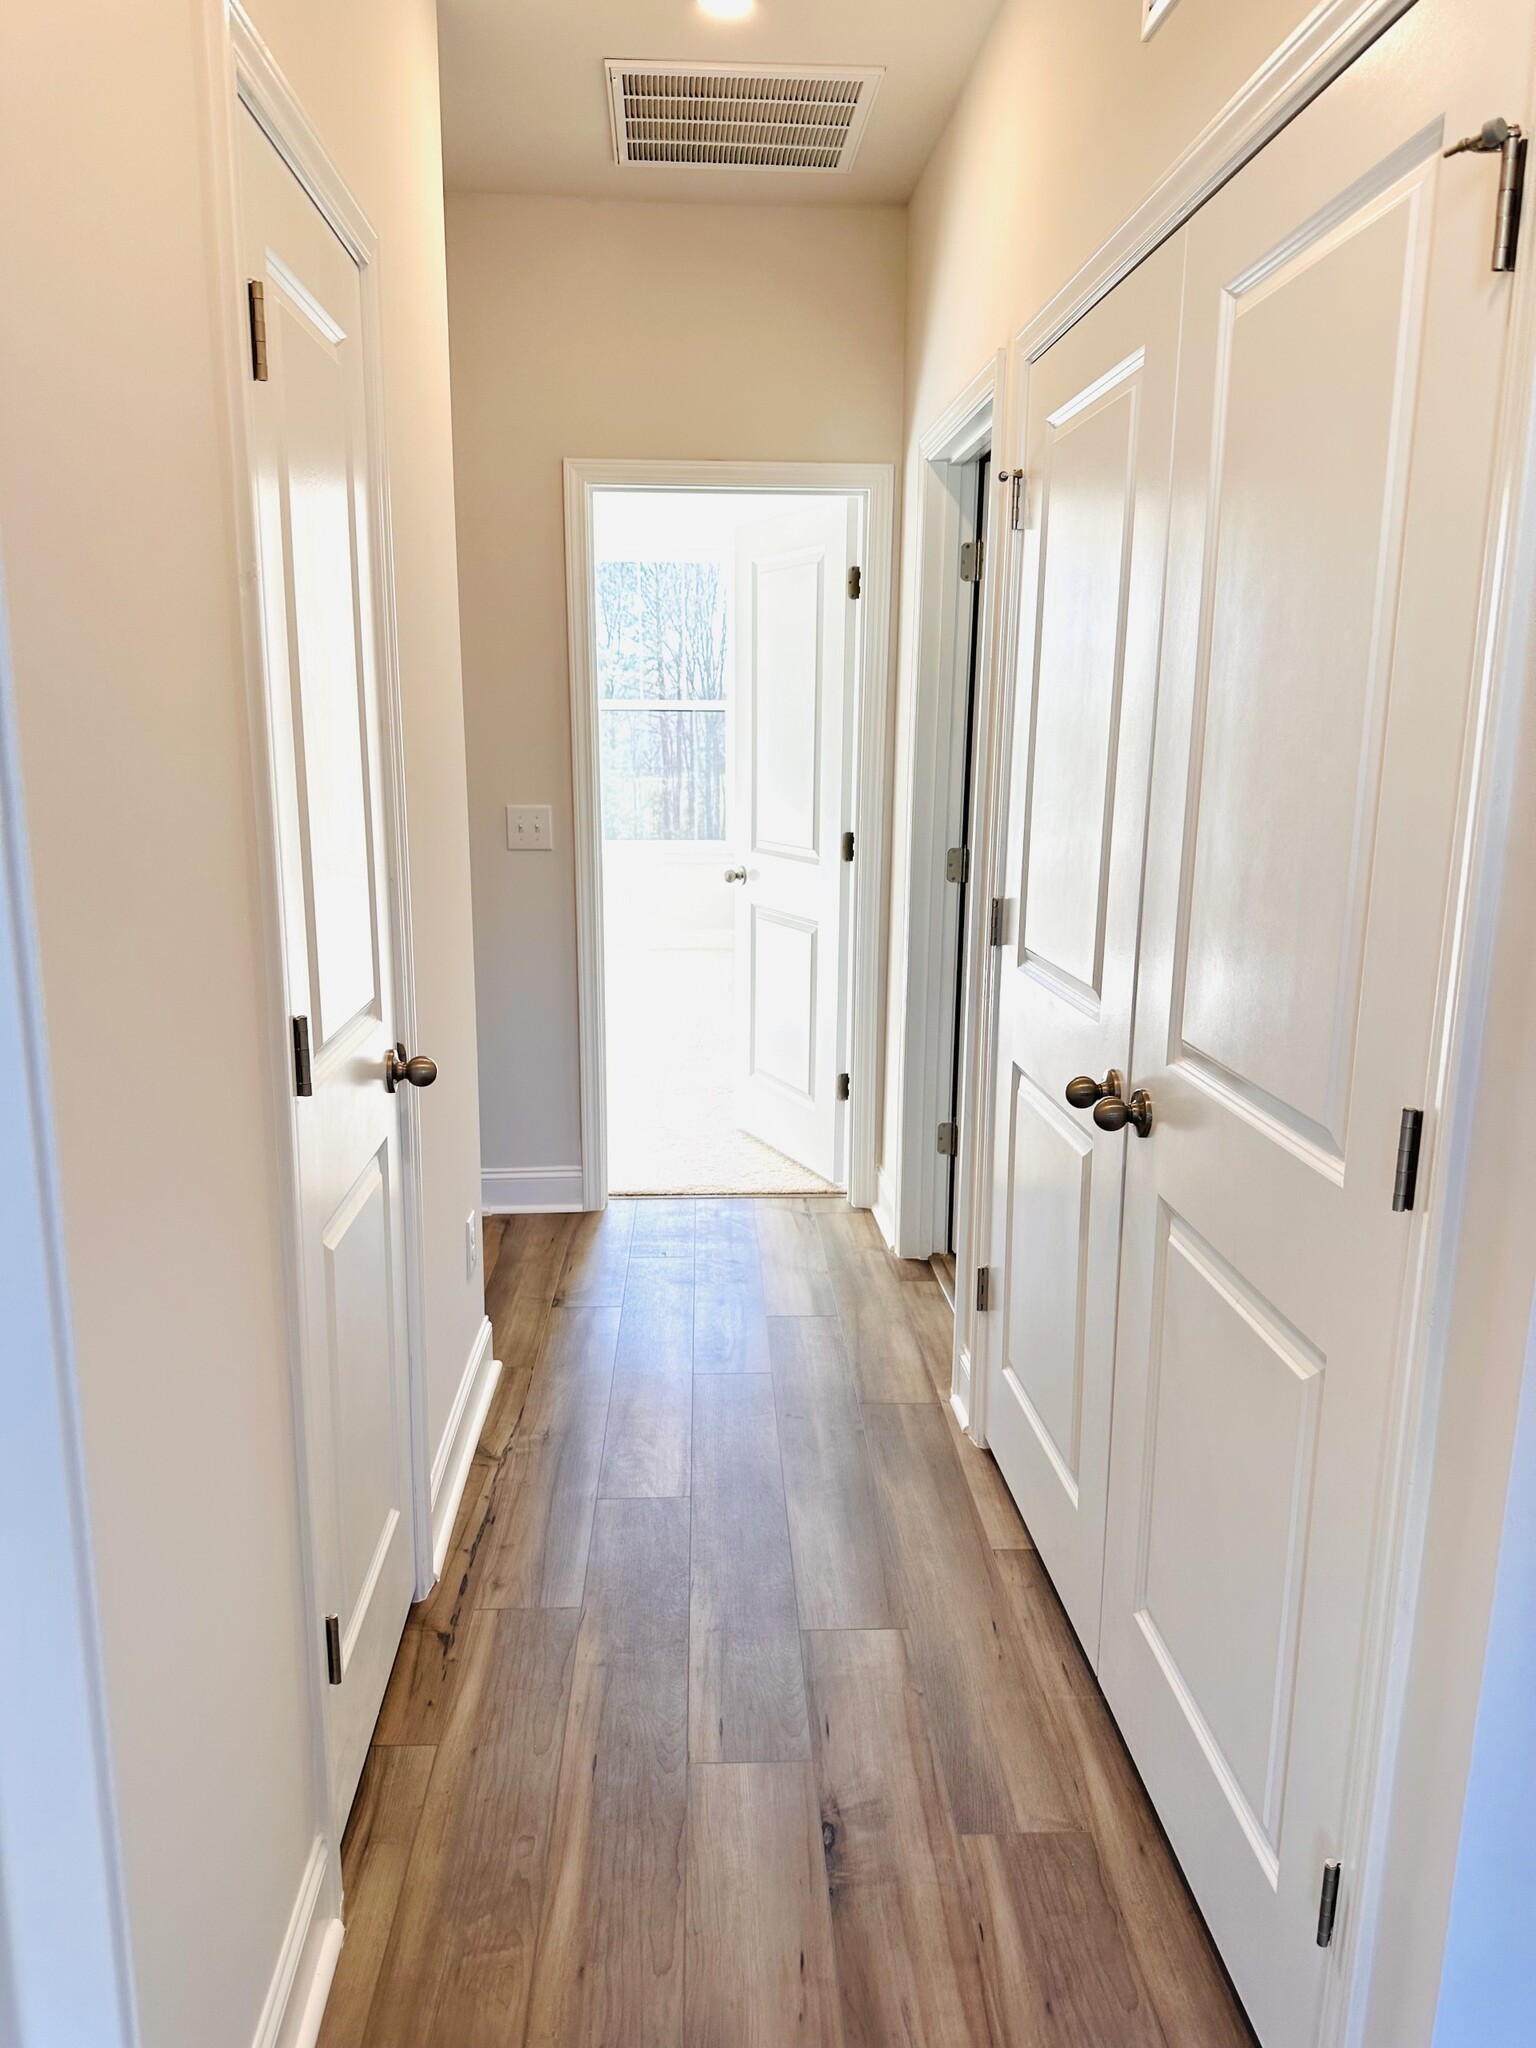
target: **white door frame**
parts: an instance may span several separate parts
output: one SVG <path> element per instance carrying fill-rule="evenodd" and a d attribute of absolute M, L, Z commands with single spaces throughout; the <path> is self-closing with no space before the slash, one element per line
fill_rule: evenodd
<path fill-rule="evenodd" d="M 887 768 L 894 479 L 890 465 L 768 462 L 693 462 L 569 459 L 564 463 L 566 560 L 577 913 L 578 1034 L 580 1059 L 582 1208 L 600 1210 L 607 1200 L 606 1084 L 600 763 L 594 648 L 594 494 L 611 489 L 843 495 L 860 507 L 857 554 L 862 576 L 853 722 L 852 815 L 855 838 L 850 931 L 843 937 L 850 967 L 847 1054 L 851 1084 L 847 1157 L 849 1201 L 856 1207 L 874 1207 L 879 1109 L 877 1094 L 885 901 L 883 857 Z"/>
<path fill-rule="evenodd" d="M 1415 1785 L 1396 1771 L 1414 1671 L 1414 1613 L 1422 1571 L 1443 1379 L 1457 1345 L 1500 1325 L 1526 1328 L 1530 1273 L 1510 1277 L 1483 1236 L 1459 1232 L 1462 1216 L 1509 1199 L 1512 1167 L 1506 1152 L 1499 1184 L 1473 1149 L 1478 1074 L 1495 960 L 1529 933 L 1536 911 L 1536 883 L 1506 868 L 1504 853 L 1519 789 L 1531 802 L 1532 763 L 1522 762 L 1516 740 L 1536 671 L 1536 262 L 1534 237 L 1515 276 L 1509 361 L 1496 456 L 1496 489 L 1489 527 L 1480 659 L 1459 828 L 1460 882 L 1445 938 L 1421 1215 L 1417 1229 L 1399 1412 L 1392 1417 L 1360 1722 L 1341 1854 L 1356 1877 L 1326 1987 L 1319 2048 L 1353 2048 L 1370 2038 L 1383 1988 L 1402 1972 L 1419 1931 L 1384 1915 L 1388 1843 L 1415 1798 Z M 1325 0 L 1174 165 L 1137 210 L 1015 339 L 1008 433 L 994 444 L 1022 462 L 1031 365 L 1412 5 L 1414 0 Z M 987 816 L 977 821 L 978 897 L 1004 893 L 1007 776 L 1015 703 L 1021 548 L 1013 546 L 1001 586 L 1002 708 L 980 776 Z M 990 1135 L 996 1114 L 997 982 L 988 948 L 981 969 L 978 1126 Z M 974 1440 L 986 1443 L 987 1348 L 1004 1337 L 980 1317 L 968 1424 Z M 991 1145 L 971 1148 L 971 1210 L 983 1239 L 991 1212 Z M 1536 1189 L 1516 1184 L 1512 1192 L 1529 1209 Z"/>
<path fill-rule="evenodd" d="M 291 1929 L 278 1972 L 293 1981 L 302 1948 L 318 1939 L 325 1952 L 311 1991 L 322 1999 L 341 1939 L 340 1845 L 331 1828 L 326 1757 L 323 1623 L 314 1598 L 317 1505 L 310 1496 L 304 1396 L 308 1359 L 301 1291 L 302 1255 L 299 1159 L 280 877 L 279 792 L 261 619 L 245 275 L 242 267 L 237 137 L 242 108 L 253 116 L 359 267 L 370 450 L 370 494 L 375 550 L 374 624 L 383 769 L 381 789 L 389 870 L 383 881 L 394 929 L 391 1001 L 398 1036 L 415 1043 L 415 1004 L 403 740 L 384 415 L 377 235 L 326 152 L 322 139 L 237 0 L 204 0 L 216 289 L 224 315 L 217 327 L 227 399 L 230 484 L 240 588 L 241 634 L 252 755 L 252 825 L 259 863 L 267 1050 L 265 1079 L 279 1176 L 280 1233 L 285 1265 L 285 1312 L 295 1433 L 309 1697 L 312 1795 L 316 1834 L 304 1893 L 306 1927 Z M 433 1584 L 430 1446 L 424 1368 L 421 1157 L 416 1091 L 399 1095 L 414 1562 L 418 1598 Z M 272 1999 L 286 1998 L 288 1987 L 274 1981 Z"/>
<path fill-rule="evenodd" d="M 994 457 L 994 484 L 1007 479 L 995 462 L 1002 449 L 1007 352 L 1001 350 L 966 385 L 920 437 L 915 482 L 913 576 L 899 761 L 905 768 L 896 828 L 895 872 L 905 878 L 904 900 L 893 942 L 900 955 L 886 1045 L 892 1118 L 888 1185 L 882 1185 L 878 1219 L 893 1250 L 905 1258 L 927 1258 L 937 1247 L 941 1181 L 935 1138 L 940 1106 L 940 1060 L 954 988 L 945 959 L 946 856 L 952 795 L 953 737 L 968 682 L 973 625 L 958 567 L 961 543 L 972 536 L 974 466 L 989 449 Z M 984 986 L 987 910 L 981 850 L 989 817 L 983 771 L 998 710 L 999 630 L 1008 557 L 1008 491 L 998 489 L 988 516 L 988 559 L 977 621 L 971 821 L 972 877 L 957 969 L 964 976 L 956 1232 L 956 1302 L 952 1400 L 963 1423 L 969 1411 L 976 1266 L 973 1150 L 979 1104 L 975 1061 L 980 1022 L 976 991 Z"/>
<path fill-rule="evenodd" d="M 0 1684 L 0 2037 L 20 2048 L 53 2048 L 66 2039 L 115 2048 L 136 2048 L 139 2041 L 115 1798 L 56 1160 L 40 967 L 34 926 L 3 589 L 0 585 L 0 1055 L 8 1080 L 0 1099 L 0 1298 L 6 1302 L 5 1422 L 0 1438 L 0 1636 L 28 1648 L 20 1682 Z"/>

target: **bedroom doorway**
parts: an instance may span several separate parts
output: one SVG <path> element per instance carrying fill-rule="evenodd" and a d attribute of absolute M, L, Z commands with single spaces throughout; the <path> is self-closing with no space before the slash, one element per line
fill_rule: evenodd
<path fill-rule="evenodd" d="M 849 763 L 857 638 L 849 575 L 857 539 L 856 508 L 846 495 L 631 489 L 595 492 L 592 517 L 592 660 L 599 761 L 608 1190 L 620 1194 L 828 1194 L 845 1186 L 848 882 L 844 848 L 852 797 Z"/>

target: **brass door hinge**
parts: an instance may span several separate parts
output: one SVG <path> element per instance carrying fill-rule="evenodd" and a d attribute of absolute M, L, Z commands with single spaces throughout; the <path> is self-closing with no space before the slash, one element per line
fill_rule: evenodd
<path fill-rule="evenodd" d="M 248 311 L 252 377 L 256 381 L 269 381 L 268 353 L 264 304 L 264 284 L 259 280 L 248 280 Z"/>
<path fill-rule="evenodd" d="M 1496 273 L 1512 273 L 1516 265 L 1527 141 L 1519 126 L 1496 116 L 1486 121 L 1478 134 L 1465 137 L 1442 152 L 1447 157 L 1468 153 L 1499 155 L 1500 171 L 1496 202 L 1496 216 L 1491 268 Z"/>
<path fill-rule="evenodd" d="M 848 572 L 847 586 L 849 599 L 855 601 L 860 599 L 862 592 L 862 575 L 861 568 L 856 565 L 851 567 Z"/>
<path fill-rule="evenodd" d="M 1394 1183 L 1393 1210 L 1398 1213 L 1413 1211 L 1415 1202 L 1424 1113 L 1420 1109 L 1405 1107 L 1402 1112 Z"/>
<path fill-rule="evenodd" d="M 1332 1943 L 1336 1920 L 1342 1866 L 1337 1860 L 1324 1863 L 1321 1886 L 1316 1941 L 1319 1948 L 1328 1948 Z"/>
<path fill-rule="evenodd" d="M 295 1095 L 301 1098 L 313 1096 L 312 1067 L 309 1020 L 307 1016 L 294 1016 L 291 1021 Z"/>
<path fill-rule="evenodd" d="M 978 583 L 982 580 L 985 552 L 985 542 L 979 538 L 963 543 L 961 548 L 960 567 L 961 580 L 967 583 Z"/>

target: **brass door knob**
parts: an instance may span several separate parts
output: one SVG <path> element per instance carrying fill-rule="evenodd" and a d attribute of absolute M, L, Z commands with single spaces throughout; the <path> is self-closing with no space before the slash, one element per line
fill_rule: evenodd
<path fill-rule="evenodd" d="M 399 1043 L 386 1054 L 385 1071 L 385 1083 L 389 1092 L 395 1092 L 402 1081 L 418 1088 L 430 1086 L 438 1076 L 437 1064 L 431 1058 L 419 1054 L 407 1058 L 404 1043 Z"/>
<path fill-rule="evenodd" d="M 1134 1128 L 1138 1136 L 1144 1138 L 1150 1134 L 1153 1118 L 1151 1099 L 1145 1089 L 1138 1089 L 1131 1096 L 1128 1103 L 1117 1094 L 1104 1096 L 1093 1107 L 1093 1119 L 1099 1128 L 1111 1132 L 1122 1130 L 1128 1123 Z"/>
<path fill-rule="evenodd" d="M 1118 1070 L 1110 1068 L 1102 1082 L 1096 1082 L 1090 1076 L 1082 1075 L 1074 1078 L 1065 1086 L 1065 1098 L 1069 1105 L 1079 1110 L 1092 1110 L 1102 1099 L 1122 1096 L 1124 1085 L 1123 1077 Z"/>

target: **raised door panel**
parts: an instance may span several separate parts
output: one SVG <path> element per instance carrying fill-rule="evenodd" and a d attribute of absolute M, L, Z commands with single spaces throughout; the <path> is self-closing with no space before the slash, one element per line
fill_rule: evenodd
<path fill-rule="evenodd" d="M 1139 361 L 1133 361 L 1053 413 L 1048 424 L 1042 488 L 1041 586 L 1021 919 L 1021 957 L 1096 1003 L 1101 989 L 1117 725 L 1121 692 L 1134 486 Z"/>
<path fill-rule="evenodd" d="M 752 655 L 754 671 L 751 704 L 752 783 L 751 784 L 752 850 L 814 862 L 819 854 L 819 807 L 821 764 L 822 638 L 824 559 L 819 552 L 801 552 L 754 565 L 752 587 Z"/>
<path fill-rule="evenodd" d="M 1011 1109 L 1009 1269 L 1006 1340 L 1008 1381 L 1073 1507 L 1078 1500 L 1094 1149 L 1091 1137 L 1015 1067 Z"/>
<path fill-rule="evenodd" d="M 1189 899 L 1180 1033 L 1185 1056 L 1261 1115 L 1342 1163 L 1385 731 L 1407 468 L 1406 432 L 1420 322 L 1412 288 L 1422 191 L 1415 181 L 1234 283 L 1221 298 L 1214 442 L 1218 472 L 1208 511 L 1207 623 L 1200 660 Z"/>
<path fill-rule="evenodd" d="M 309 926 L 317 1050 L 378 999 L 374 887 L 367 788 L 368 744 L 361 638 L 368 591 L 358 561 L 352 433 L 353 377 L 340 351 L 350 339 L 313 299 L 279 272 L 274 282 L 287 446 L 286 494 L 294 648 L 296 765 Z"/>
<path fill-rule="evenodd" d="M 1324 1358 L 1181 1220 L 1166 1216 L 1144 1451 L 1136 1617 L 1217 1780 L 1270 1882 L 1276 1871 L 1318 1421 L 1324 1394 Z"/>
<path fill-rule="evenodd" d="M 748 972 L 751 990 L 750 1074 L 809 1100 L 814 1098 L 817 994 L 817 931 L 815 925 L 752 905 Z"/>
<path fill-rule="evenodd" d="M 387 1160 L 371 1159 L 321 1233 L 326 1280 L 327 1354 L 333 1417 L 334 1488 L 341 1560 L 341 1628 L 344 1670 L 354 1636 L 366 1615 L 370 1592 L 399 1517 L 396 1451 L 399 1421 L 394 1408 L 394 1336 L 389 1309 L 394 1294 Z"/>

